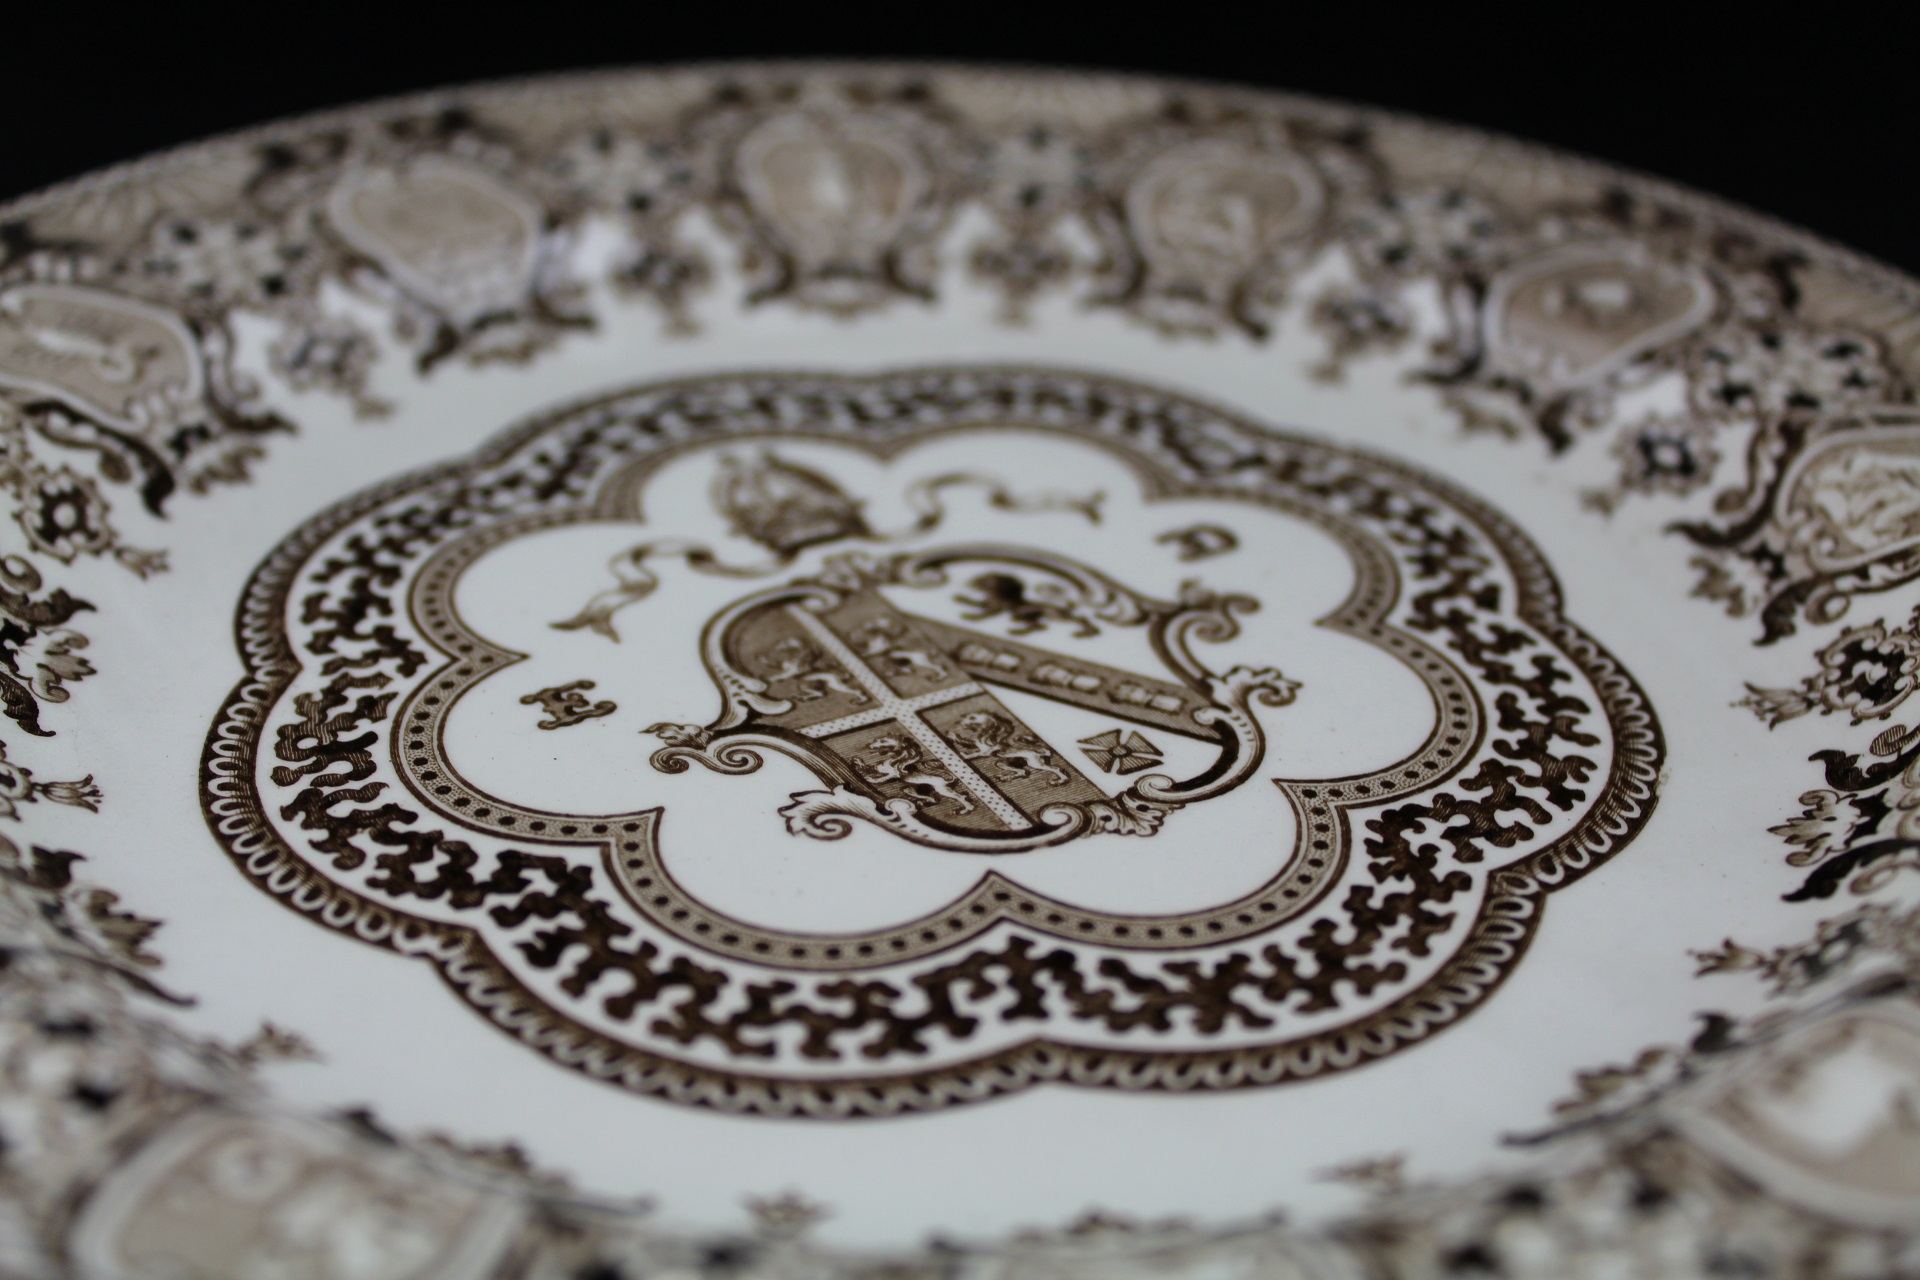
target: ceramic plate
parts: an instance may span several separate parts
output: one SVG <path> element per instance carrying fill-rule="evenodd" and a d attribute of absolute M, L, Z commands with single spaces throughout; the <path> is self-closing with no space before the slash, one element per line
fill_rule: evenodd
<path fill-rule="evenodd" d="M 274 126 L 92 177 L 9 207 L 0 270 L 0 679 L 6 1272 L 97 1277 L 1260 1276 L 1888 1274 L 1920 1263 L 1920 727 L 1919 296 L 1911 282 L 1802 234 L 1664 185 L 1509 142 L 1352 107 L 1159 80 L 904 66 L 795 65 L 616 73 L 437 94 Z"/>

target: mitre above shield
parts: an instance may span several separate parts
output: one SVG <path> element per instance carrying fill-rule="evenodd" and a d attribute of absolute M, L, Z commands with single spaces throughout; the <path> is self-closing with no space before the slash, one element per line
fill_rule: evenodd
<path fill-rule="evenodd" d="M 756 460 L 744 461 L 733 455 L 722 456 L 712 492 L 715 507 L 729 522 L 733 531 L 787 557 L 808 547 L 841 538 L 872 536 L 858 503 L 826 476 L 763 451 Z"/>

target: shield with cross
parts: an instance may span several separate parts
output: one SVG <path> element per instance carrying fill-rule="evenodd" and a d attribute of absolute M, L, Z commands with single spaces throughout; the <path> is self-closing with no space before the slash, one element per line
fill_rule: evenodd
<path fill-rule="evenodd" d="M 650 730 L 667 744 L 652 757 L 655 768 L 676 773 L 695 763 L 726 773 L 753 773 L 771 749 L 806 763 L 825 788 L 795 793 L 780 811 L 793 833 L 828 839 L 848 834 L 853 820 L 869 821 L 923 845 L 964 853 L 1014 853 L 1102 832 L 1150 836 L 1175 809 L 1235 788 L 1258 766 L 1264 743 L 1253 705 L 1285 705 L 1298 687 L 1273 668 L 1237 666 L 1216 675 L 1188 647 L 1194 638 L 1217 642 L 1236 634 L 1235 615 L 1259 607 L 1247 596 L 1217 595 L 1189 582 L 1174 602 L 1141 595 L 1087 565 L 1017 546 L 962 546 L 879 558 L 860 554 L 834 557 L 820 573 L 742 598 L 710 621 L 703 637 L 703 657 L 723 695 L 723 714 L 709 725 L 657 724 Z M 1031 696 L 1094 714 L 1111 727 L 1068 744 L 1047 739 L 1013 708 L 1009 695 Z M 1095 661 L 1086 642 L 1128 628 L 1138 630 L 1164 669 L 1152 674 Z M 1156 736 L 1202 744 L 1201 764 L 1180 778 L 1154 769 L 1164 761 Z M 942 599 L 958 621 L 908 607 L 921 591 Z"/>

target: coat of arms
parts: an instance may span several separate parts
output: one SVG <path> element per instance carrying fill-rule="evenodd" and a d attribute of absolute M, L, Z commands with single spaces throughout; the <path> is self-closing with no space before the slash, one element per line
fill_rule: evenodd
<path fill-rule="evenodd" d="M 1664 750 L 1654 710 L 1624 667 L 1563 614 L 1552 567 L 1506 518 L 1452 484 L 1402 462 L 1236 418 L 1166 391 L 1059 371 L 962 367 L 861 377 L 745 374 L 639 387 L 559 410 L 470 458 L 337 505 L 265 560 L 237 615 L 249 672 L 211 732 L 203 775 L 207 816 L 249 878 L 331 928 L 423 958 L 483 1017 L 562 1064 L 624 1088 L 737 1114 L 900 1116 L 1055 1081 L 1135 1091 L 1239 1088 L 1314 1077 L 1393 1054 L 1470 1014 L 1522 959 L 1548 896 L 1625 846 L 1650 814 Z"/>
<path fill-rule="evenodd" d="M 831 557 L 820 572 L 741 598 L 707 623 L 701 656 L 722 694 L 723 712 L 708 725 L 661 722 L 648 729 L 667 744 L 653 756 L 654 768 L 677 774 L 694 762 L 728 775 L 754 772 L 769 749 L 798 759 L 816 773 L 825 789 L 795 793 L 780 811 L 792 833 L 832 840 L 850 832 L 849 819 L 865 819 L 925 845 L 981 855 L 1019 852 L 1097 833 L 1151 835 L 1174 809 L 1238 787 L 1259 764 L 1264 740 L 1249 704 L 1285 705 L 1298 687 L 1271 667 L 1211 671 L 1191 652 L 1191 639 L 1227 640 L 1237 633 L 1235 617 L 1259 607 L 1248 595 L 1218 595 L 1189 580 L 1177 601 L 1156 600 L 1069 558 L 1019 546 L 958 545 L 890 556 L 853 552 Z M 827 476 L 766 451 L 755 460 L 725 457 L 711 496 L 733 531 L 772 553 L 769 562 L 735 567 L 707 545 L 676 541 L 641 544 L 615 558 L 618 585 L 557 626 L 614 635 L 612 615 L 651 593 L 657 581 L 647 562 L 676 557 L 700 574 L 769 577 L 809 548 L 843 540 L 886 542 L 931 532 L 943 518 L 941 491 L 964 485 L 985 487 L 994 506 L 1009 511 L 1072 509 L 1097 522 L 1100 496 L 1016 496 L 990 477 L 954 473 L 922 481 L 906 498 L 918 519 L 894 534 L 874 531 L 856 501 Z M 1071 742 L 1049 741 L 1007 703 L 1008 690 L 1104 716 L 1110 726 Z M 1153 674 L 1124 669 L 1072 649 L 1116 629 L 1141 632 L 1162 668 Z M 1145 771 L 1163 760 L 1149 732 L 1197 740 L 1212 749 L 1206 763 L 1183 778 Z M 955 622 L 927 616 L 889 600 L 888 594 L 943 596 L 961 610 Z M 1118 783 L 1103 787 L 1080 763 Z"/>
<path fill-rule="evenodd" d="M 1190 639 L 1231 637 L 1235 614 L 1257 607 L 1246 595 L 1218 596 L 1191 582 L 1177 602 L 1151 599 L 1073 560 L 1026 548 L 959 546 L 887 557 L 840 555 L 820 574 L 747 596 L 707 624 L 702 654 L 722 693 L 723 713 L 710 725 L 657 724 L 650 730 L 669 744 L 653 756 L 655 768 L 677 773 L 695 762 L 726 773 L 752 772 L 766 749 L 796 757 L 818 774 L 826 789 L 796 793 L 781 811 L 793 833 L 829 839 L 846 834 L 848 818 L 863 818 L 929 846 L 981 854 L 1018 852 L 1098 832 L 1150 835 L 1174 809 L 1236 788 L 1258 766 L 1264 742 L 1249 702 L 1276 706 L 1291 701 L 1297 686 L 1274 669 L 1238 667 L 1215 675 L 1193 655 Z M 1048 741 L 1009 706 L 1001 691 L 1033 695 L 1111 719 L 1120 725 L 1070 744 Z M 1140 629 L 1165 667 L 1158 675 L 1117 668 L 1072 651 L 1073 640 L 1093 640 L 1109 629 Z M 1143 771 L 1162 761 L 1147 733 L 1196 739 L 1214 749 L 1206 766 L 1184 779 Z M 945 594 L 971 621 L 1000 620 L 1006 636 L 910 612 L 887 599 L 882 588 Z M 1102 786 L 1081 768 L 1070 745 L 1101 774 L 1133 779 L 1124 787 Z"/>

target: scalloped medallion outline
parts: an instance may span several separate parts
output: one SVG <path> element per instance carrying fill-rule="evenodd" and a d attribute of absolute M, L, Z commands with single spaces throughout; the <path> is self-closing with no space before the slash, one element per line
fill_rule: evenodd
<path fill-rule="evenodd" d="M 1476 1008 L 1517 963 L 1539 922 L 1544 898 L 1625 846 L 1650 817 L 1664 747 L 1657 720 L 1634 680 L 1591 638 L 1560 616 L 1558 584 L 1523 534 L 1475 498 L 1395 462 L 1266 429 L 1182 397 L 1110 378 L 1037 369 L 939 368 L 865 377 L 742 374 L 653 384 L 551 412 L 465 460 L 384 485 L 319 515 L 282 543 L 254 577 L 236 623 L 249 671 L 210 730 L 202 772 L 203 803 L 213 831 L 256 885 L 338 932 L 430 961 L 460 996 L 503 1030 L 564 1065 L 632 1090 L 728 1111 L 825 1117 L 884 1116 L 995 1096 L 1048 1079 L 1131 1089 L 1237 1088 L 1340 1071 L 1411 1045 Z M 732 394 L 734 403 L 829 404 L 817 423 L 757 421 L 743 410 L 728 439 L 831 438 L 884 453 L 937 432 L 1000 426 L 1060 433 L 1098 445 L 1128 461 L 1154 492 L 1264 503 L 1314 521 L 1349 549 L 1357 571 L 1352 596 L 1319 625 L 1350 632 L 1423 672 L 1437 708 L 1434 732 L 1415 756 L 1366 776 L 1280 786 L 1300 818 L 1303 846 L 1314 830 L 1338 835 L 1335 857 L 1293 857 L 1258 896 L 1142 930 L 1140 918 L 1077 915 L 990 872 L 973 893 L 944 912 L 883 934 L 847 938 L 768 934 L 714 912 L 672 884 L 654 845 L 658 811 L 581 817 L 517 809 L 465 786 L 445 764 L 441 725 L 457 694 L 513 656 L 480 640 L 448 605 L 461 566 L 518 532 L 607 515 L 646 471 L 681 449 L 713 443 L 711 428 L 650 437 L 641 463 L 628 459 L 617 484 L 596 475 L 570 504 L 479 519 L 423 556 L 406 609 L 439 654 L 394 708 L 394 757 L 417 803 L 471 831 L 492 824 L 534 849 L 568 845 L 598 854 L 564 872 L 584 884 L 602 874 L 664 941 L 693 945 L 713 959 L 824 981 L 950 951 L 1005 925 L 1010 948 L 953 962 L 993 966 L 1053 965 L 1065 940 L 1094 939 L 1115 954 L 1219 951 L 1318 909 L 1341 913 L 1325 896 L 1360 846 L 1348 810 L 1385 798 L 1407 801 L 1452 778 L 1490 738 L 1478 695 L 1464 698 L 1466 668 L 1434 638 L 1382 621 L 1405 590 L 1376 542 L 1303 499 L 1302 477 L 1318 467 L 1380 504 L 1414 493 L 1401 517 L 1429 522 L 1435 502 L 1464 517 L 1512 575 L 1515 611 L 1541 644 L 1570 663 L 1601 704 L 1613 747 L 1598 793 L 1565 834 L 1488 876 L 1469 926 L 1436 971 L 1348 1022 L 1263 1044 L 1217 1048 L 1075 1044 L 1070 1020 L 1009 1047 L 916 1070 L 778 1073 L 736 1035 L 737 1070 L 631 1042 L 568 1015 L 494 954 L 479 929 L 417 915 L 329 876 L 269 817 L 252 772 L 273 707 L 301 669 L 284 622 L 289 594 L 311 555 L 344 527 L 441 483 L 474 479 L 565 424 L 591 423 L 568 456 L 586 458 L 615 420 L 644 403 L 679 407 Z M 1363 991 L 1395 977 L 1359 955 L 1346 978 L 1327 974 L 1317 992 Z M 836 422 L 830 409 L 858 397 L 868 407 L 889 397 L 914 411 Z M 538 853 L 513 864 L 560 881 L 555 859 Z M 627 953 L 607 947 L 590 964 L 619 966 Z M 1251 486 L 1243 474 L 1255 459 L 1272 474 Z M 420 786 L 422 772 L 446 779 L 434 792 Z M 1217 959 L 1245 971 L 1245 951 Z M 911 1055 L 913 1029 L 894 1030 Z"/>

